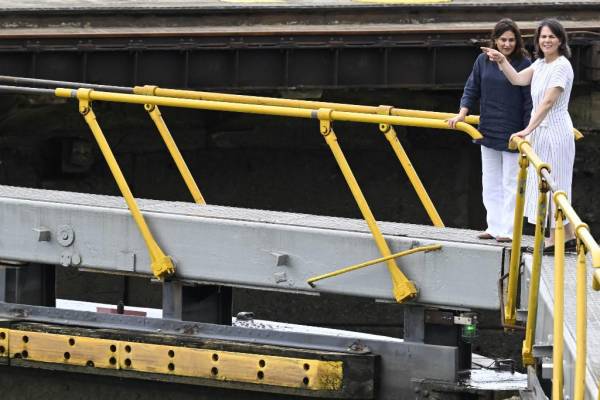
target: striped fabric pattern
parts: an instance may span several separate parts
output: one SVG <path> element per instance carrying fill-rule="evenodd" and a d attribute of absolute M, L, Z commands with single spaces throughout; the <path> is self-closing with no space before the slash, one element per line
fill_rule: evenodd
<path fill-rule="evenodd" d="M 568 111 L 568 107 L 574 76 L 572 66 L 566 57 L 562 56 L 548 64 L 544 59 L 537 59 L 532 65 L 534 71 L 531 86 L 531 91 L 533 106 L 532 116 L 544 98 L 547 89 L 560 86 L 563 90 L 543 121 L 530 135 L 529 140 L 535 152 L 540 156 L 541 160 L 547 162 L 551 168 L 551 173 L 559 188 L 565 191 L 570 200 L 571 196 L 572 177 L 575 154 L 575 145 L 573 133 L 573 124 Z M 528 173 L 525 206 L 525 215 L 530 223 L 535 224 L 538 192 L 538 180 L 536 170 L 530 165 Z M 556 226 L 553 217 L 551 227 Z"/>

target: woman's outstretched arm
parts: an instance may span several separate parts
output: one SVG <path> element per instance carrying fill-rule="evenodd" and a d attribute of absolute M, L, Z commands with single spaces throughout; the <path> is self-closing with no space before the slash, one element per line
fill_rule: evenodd
<path fill-rule="evenodd" d="M 482 51 L 487 55 L 490 60 L 497 63 L 500 69 L 511 83 L 518 86 L 525 86 L 530 85 L 533 75 L 533 69 L 531 66 L 519 72 L 518 73 L 502 53 L 494 49 L 486 47 L 481 47 Z"/>

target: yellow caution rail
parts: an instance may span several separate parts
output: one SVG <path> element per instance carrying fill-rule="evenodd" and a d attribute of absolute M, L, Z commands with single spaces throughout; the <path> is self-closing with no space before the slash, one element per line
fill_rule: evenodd
<path fill-rule="evenodd" d="M 360 105 L 266 97 L 170 89 L 165 89 L 154 86 L 123 87 L 91 84 L 6 76 L 0 76 L 0 81 L 17 85 L 28 85 L 73 88 L 87 88 L 96 90 L 129 94 L 149 95 L 163 97 L 215 101 L 231 103 L 284 107 L 303 109 L 330 109 L 336 111 L 367 114 L 377 114 L 394 116 L 446 120 L 455 114 L 426 111 L 395 108 L 391 106 L 381 106 L 377 107 Z M 385 136 L 406 173 L 434 226 L 443 227 L 443 222 L 421 181 L 417 174 L 392 125 L 381 123 L 380 130 Z M 197 203 L 203 203 L 203 198 L 194 182 L 166 127 L 156 114 L 160 116 L 157 105 L 152 111 L 145 105 L 169 149 L 193 197 Z M 482 138 L 480 134 L 475 130 L 458 129 L 464 131 L 474 139 Z M 466 118 L 466 123 L 477 123 L 479 118 L 473 115 Z M 438 124 L 437 129 L 449 129 L 442 124 Z"/>
<path fill-rule="evenodd" d="M 587 224 L 583 223 L 572 207 L 565 192 L 558 187 L 550 172 L 551 166 L 541 160 L 533 150 L 529 142 L 520 138 L 514 138 L 512 145 L 518 147 L 520 154 L 518 187 L 514 223 L 514 232 L 509 273 L 509 281 L 504 312 L 506 325 L 516 324 L 516 303 L 520 261 L 525 189 L 528 169 L 530 164 L 536 172 L 539 181 L 532 270 L 529 290 L 528 311 L 526 326 L 526 335 L 522 348 L 523 364 L 534 365 L 533 344 L 535 335 L 541 268 L 541 261 L 543 254 L 543 234 L 549 200 L 547 193 L 551 192 L 556 211 L 554 217 L 556 221 L 555 230 L 554 268 L 553 358 L 552 399 L 561 399 L 563 391 L 564 317 L 565 241 L 564 222 L 565 217 L 572 225 L 577 239 L 576 306 L 576 357 L 574 395 L 574 400 L 583 400 L 585 395 L 585 378 L 587 347 L 586 341 L 587 317 L 586 290 L 586 253 L 590 253 L 594 270 L 592 286 L 594 290 L 600 290 L 600 247 L 592 235 Z"/>

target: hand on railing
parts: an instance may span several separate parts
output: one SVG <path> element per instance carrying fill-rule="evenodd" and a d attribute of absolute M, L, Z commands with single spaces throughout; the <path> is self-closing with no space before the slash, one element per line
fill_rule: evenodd
<path fill-rule="evenodd" d="M 464 122 L 466 117 L 461 114 L 459 114 L 454 117 L 447 120 L 447 122 L 450 128 L 456 128 L 456 124 L 459 122 Z"/>
<path fill-rule="evenodd" d="M 511 135 L 509 139 L 509 148 L 510 146 L 510 142 L 512 142 L 514 138 L 519 138 L 523 139 L 531 133 L 525 129 Z"/>

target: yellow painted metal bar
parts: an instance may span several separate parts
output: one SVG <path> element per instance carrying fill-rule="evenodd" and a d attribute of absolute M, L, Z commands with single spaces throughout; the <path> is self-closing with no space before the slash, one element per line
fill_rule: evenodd
<path fill-rule="evenodd" d="M 530 143 L 526 140 L 519 138 L 514 138 L 509 147 L 513 148 L 514 144 L 516 144 L 516 148 L 518 148 L 519 152 L 527 156 L 529 162 L 533 165 L 537 172 L 539 177 L 542 169 L 547 169 L 550 173 L 550 166 L 546 163 L 541 160 L 538 155 L 534 152 L 532 147 Z"/>
<path fill-rule="evenodd" d="M 509 270 L 508 287 L 506 296 L 505 309 L 504 313 L 505 317 L 505 324 L 510 325 L 515 325 L 516 321 L 516 309 L 517 287 L 521 254 L 521 243 L 523 227 L 523 222 L 525 198 L 525 194 L 527 178 L 527 171 L 529 163 L 528 158 L 522 154 L 519 158 L 519 168 L 517 183 L 517 190 L 515 208 L 515 212 L 513 222 L 513 237 Z"/>
<path fill-rule="evenodd" d="M 585 245 L 592 258 L 592 263 L 594 268 L 600 268 L 600 247 L 591 234 L 588 225 L 582 222 L 578 215 L 577 215 L 564 192 L 558 192 L 554 195 L 556 203 L 560 206 L 568 220 L 573 224 L 573 228 L 576 235 Z"/>
<path fill-rule="evenodd" d="M 576 347 L 575 370 L 574 395 L 574 400 L 584 400 L 585 396 L 585 381 L 586 369 L 587 347 L 587 291 L 586 287 L 587 281 L 586 272 L 586 249 L 582 242 L 578 238 L 578 243 L 577 247 L 578 251 L 576 278 Z"/>
<path fill-rule="evenodd" d="M 586 248 L 590 253 L 592 258 L 592 266 L 595 268 L 600 268 L 600 247 L 592 235 L 587 225 L 583 223 L 572 207 L 565 193 L 559 191 L 554 194 L 554 199 L 567 218 L 573 225 L 576 236 L 585 244 Z M 526 141 L 520 138 L 515 138 L 510 144 L 511 147 L 518 146 L 521 153 L 526 155 L 529 160 L 535 167 L 539 174 L 543 168 L 550 170 L 548 164 L 542 162 L 534 152 L 530 144 Z M 593 272 L 593 278 L 592 285 L 594 290 L 600 290 L 600 269 Z"/>
<path fill-rule="evenodd" d="M 381 130 L 390 144 L 408 177 L 434 226 L 440 227 L 444 227 L 444 224 L 440 216 L 432 202 L 427 192 L 402 145 L 401 144 L 393 127 L 386 124 L 379 124 L 380 130 Z"/>
<path fill-rule="evenodd" d="M 339 121 L 360 122 L 377 124 L 381 123 L 393 125 L 398 125 L 446 130 L 452 130 L 444 120 L 436 119 L 431 119 L 412 117 L 389 116 L 370 114 L 363 114 L 338 111 L 333 111 L 331 115 L 332 121 Z M 481 139 L 482 135 L 477 130 L 467 123 L 461 122 L 456 124 L 456 129 L 465 132 L 473 139 Z"/>
<path fill-rule="evenodd" d="M 140 95 L 95 91 L 84 89 L 75 90 L 62 88 L 57 88 L 54 94 L 58 97 L 68 98 L 86 96 L 91 100 L 138 104 L 150 104 L 161 106 L 220 111 L 282 116 L 300 118 L 317 118 L 317 110 L 287 107 L 211 101 Z M 452 130 L 444 120 L 359 113 L 353 112 L 332 111 L 330 116 L 331 120 L 367 123 L 397 125 Z M 482 135 L 477 130 L 467 123 L 461 122 L 456 125 L 456 129 L 464 132 L 474 139 L 481 139 Z"/>
<path fill-rule="evenodd" d="M 133 93 L 141 95 L 153 95 L 163 97 L 183 98 L 201 100 L 219 101 L 233 103 L 243 103 L 274 106 L 315 109 L 325 108 L 340 111 L 358 113 L 377 114 L 380 107 L 339 103 L 265 97 L 209 92 L 171 89 L 148 85 L 146 86 L 137 86 L 133 88 Z M 390 115 L 406 117 L 446 120 L 455 116 L 457 114 L 396 108 L 392 108 Z M 477 124 L 479 120 L 479 116 L 467 116 L 465 122 L 471 124 Z"/>
<path fill-rule="evenodd" d="M 338 391 L 342 388 L 344 373 L 343 361 L 334 361 L 217 350 L 136 342 L 23 330 L 0 329 L 0 344 L 5 348 L 4 355 L 13 359 L 94 368 L 131 371 L 217 380 L 294 388 L 310 391 Z M 2 340 L 2 333 L 6 339 Z"/>
<path fill-rule="evenodd" d="M 376 245 L 384 257 L 392 254 L 380 230 L 364 196 L 337 141 L 337 137 L 331 128 L 329 119 L 332 111 L 323 109 L 318 111 L 320 122 L 320 131 L 330 148 L 362 214 L 374 238 Z M 393 294 L 397 302 L 401 303 L 417 296 L 417 290 L 413 283 L 404 274 L 399 268 L 392 258 L 386 261 L 391 277 L 393 285 Z"/>
<path fill-rule="evenodd" d="M 564 343 L 564 282 L 565 244 L 564 246 L 565 235 L 563 223 L 563 212 L 556 203 L 557 208 L 556 215 L 554 266 L 554 286 L 553 331 L 553 363 L 552 386 L 552 400 L 563 400 L 563 365 Z"/>
<path fill-rule="evenodd" d="M 443 247 L 440 245 L 428 245 L 414 248 L 396 253 L 392 254 L 388 256 L 375 259 L 344 268 L 308 279 L 307 282 L 309 285 L 314 286 L 314 283 L 318 281 L 337 276 L 363 268 L 393 259 L 419 252 L 426 252 L 438 250 Z"/>
<path fill-rule="evenodd" d="M 539 288 L 541 272 L 542 254 L 544 239 L 544 229 L 547 211 L 548 197 L 547 193 L 549 189 L 545 180 L 540 179 L 539 191 L 538 194 L 533 257 L 528 299 L 526 331 L 525 339 L 523 343 L 522 352 L 523 365 L 534 365 L 535 361 L 533 354 L 533 347 L 536 329 L 538 304 Z"/>
<path fill-rule="evenodd" d="M 176 165 L 184 181 L 194 200 L 198 204 L 206 204 L 205 200 L 202 195 L 174 140 L 169 131 L 158 107 L 150 104 L 146 104 L 145 108 L 148 113 L 155 124 Z"/>
<path fill-rule="evenodd" d="M 273 98 L 269 97 L 241 95 L 221 93 L 184 90 L 162 88 L 150 85 L 144 86 L 134 86 L 133 93 L 141 95 L 152 95 L 164 97 L 183 98 L 201 100 L 206 100 L 227 102 L 234 103 L 242 103 L 277 106 L 314 109 L 325 108 L 337 111 L 342 111 L 374 114 L 378 112 L 378 107 L 330 102 L 311 101 L 294 99 Z M 391 115 L 397 116 L 446 120 L 455 117 L 455 113 L 438 112 L 397 108 L 392 108 Z M 479 115 L 469 115 L 464 118 L 466 123 L 478 126 L 480 119 Z M 583 134 L 578 130 L 574 128 L 574 135 L 576 140 L 583 139 Z"/>
<path fill-rule="evenodd" d="M 165 254 L 158 245 L 148 227 L 143 216 L 140 211 L 122 172 L 98 123 L 95 115 L 88 99 L 80 99 L 79 104 L 79 109 L 95 138 L 117 184 L 126 202 L 134 220 L 144 240 L 150 255 L 151 261 L 151 266 L 153 273 L 157 278 L 162 279 L 173 274 L 175 267 L 170 257 Z"/>

